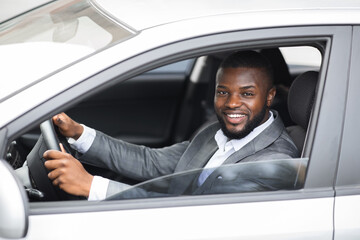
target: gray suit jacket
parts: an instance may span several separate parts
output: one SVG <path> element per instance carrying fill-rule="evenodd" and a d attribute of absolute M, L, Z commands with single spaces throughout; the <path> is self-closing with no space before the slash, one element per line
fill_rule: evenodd
<path fill-rule="evenodd" d="M 204 167 L 208 161 L 218 148 L 214 136 L 216 132 L 221 128 L 217 122 L 212 124 L 197 134 L 190 143 L 187 141 L 163 148 L 155 149 L 128 143 L 110 137 L 100 132 L 96 132 L 96 137 L 90 149 L 79 159 L 84 163 L 108 169 L 125 176 L 142 181 L 170 174 Z M 297 148 L 287 133 L 283 124 L 277 112 L 273 111 L 275 119 L 273 123 L 254 139 L 241 149 L 230 156 L 223 164 L 230 164 L 242 162 L 265 160 L 294 158 L 299 156 Z M 170 194 L 199 193 L 211 192 L 211 189 L 220 189 L 214 186 L 211 181 L 215 181 L 217 172 L 215 170 L 204 183 L 202 188 L 198 189 L 193 183 L 195 179 L 187 177 L 178 179 L 171 182 L 168 190 Z M 124 189 L 124 185 L 115 181 L 111 181 L 106 195 L 109 196 Z M 147 195 L 145 192 L 141 195 Z"/>

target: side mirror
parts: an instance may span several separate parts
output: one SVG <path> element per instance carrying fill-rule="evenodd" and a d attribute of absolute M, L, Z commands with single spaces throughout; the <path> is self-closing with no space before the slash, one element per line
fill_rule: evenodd
<path fill-rule="evenodd" d="M 22 238 L 26 236 L 28 229 L 28 202 L 24 187 L 22 185 L 19 180 L 15 176 L 14 171 L 8 163 L 4 160 L 0 160 L 0 238 L 15 239 Z"/>

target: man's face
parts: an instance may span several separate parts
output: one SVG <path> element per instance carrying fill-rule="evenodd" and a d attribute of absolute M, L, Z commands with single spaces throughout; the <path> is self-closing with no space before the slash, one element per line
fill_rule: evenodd
<path fill-rule="evenodd" d="M 217 77 L 214 104 L 216 114 L 225 135 L 230 139 L 239 139 L 244 137 L 250 133 L 253 129 L 267 120 L 269 115 L 268 109 L 271 104 L 276 92 L 274 88 L 269 89 L 267 78 L 263 70 L 256 68 L 246 68 L 240 67 L 238 68 L 228 68 L 220 69 Z"/>

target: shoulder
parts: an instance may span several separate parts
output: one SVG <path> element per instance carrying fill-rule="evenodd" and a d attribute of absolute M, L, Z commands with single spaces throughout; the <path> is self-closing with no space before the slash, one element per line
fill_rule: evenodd
<path fill-rule="evenodd" d="M 273 111 L 274 117 L 275 118 L 271 125 L 260 134 L 255 142 L 257 155 L 262 159 L 265 158 L 269 159 L 290 158 L 294 158 L 299 157 L 299 152 L 296 146 L 286 131 L 286 129 L 280 117 L 276 111 Z"/>
<path fill-rule="evenodd" d="M 281 133 L 279 136 L 270 147 L 270 149 L 278 149 L 280 150 L 291 157 L 299 157 L 299 155 L 300 155 L 295 143 L 293 141 L 289 134 L 288 134 L 286 129 L 280 117 L 281 116 L 277 116 L 278 120 L 281 124 Z"/>
<path fill-rule="evenodd" d="M 300 156 L 299 152 L 296 146 L 290 137 L 287 133 L 285 128 L 284 128 L 279 136 L 269 145 L 265 148 L 259 151 L 258 153 L 259 157 L 263 158 L 272 159 L 296 158 Z"/>

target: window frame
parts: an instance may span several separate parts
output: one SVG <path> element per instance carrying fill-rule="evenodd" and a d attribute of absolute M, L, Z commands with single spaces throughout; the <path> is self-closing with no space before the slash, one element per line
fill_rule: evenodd
<path fill-rule="evenodd" d="M 360 26 L 355 26 L 353 30 L 351 56 L 351 64 L 349 72 L 349 82 L 347 86 L 347 93 L 346 106 L 344 109 L 345 120 L 343 128 L 342 143 L 337 172 L 336 185 L 336 196 L 356 195 L 360 194 L 360 176 L 358 172 L 360 168 L 360 161 L 354 155 L 354 150 L 358 148 L 358 137 L 360 133 L 358 125 L 359 125 L 359 119 L 360 115 L 358 113 L 359 102 L 358 91 L 360 88 L 360 83 L 359 78 L 360 74 L 360 70 L 358 66 L 360 63 L 360 45 L 357 43 L 360 38 Z"/>

